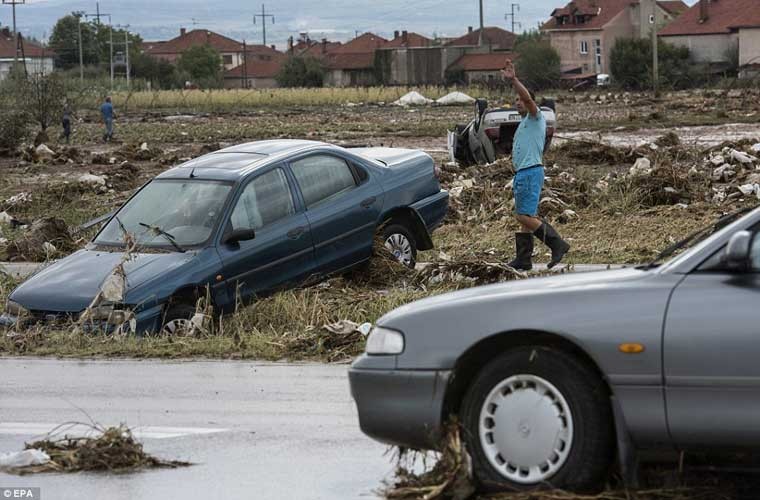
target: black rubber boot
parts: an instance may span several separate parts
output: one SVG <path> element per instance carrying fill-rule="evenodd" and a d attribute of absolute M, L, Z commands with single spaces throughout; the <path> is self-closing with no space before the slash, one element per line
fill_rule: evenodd
<path fill-rule="evenodd" d="M 559 264 L 563 257 L 569 251 L 570 246 L 567 242 L 563 240 L 559 234 L 548 222 L 544 221 L 542 224 L 533 234 L 537 239 L 541 241 L 551 249 L 552 255 L 550 263 L 546 266 L 550 269 Z"/>
<path fill-rule="evenodd" d="M 532 255 L 534 246 L 531 233 L 517 232 L 519 233 L 515 233 L 516 247 L 516 258 L 508 264 L 510 266 L 517 270 L 527 271 L 532 269 Z"/>

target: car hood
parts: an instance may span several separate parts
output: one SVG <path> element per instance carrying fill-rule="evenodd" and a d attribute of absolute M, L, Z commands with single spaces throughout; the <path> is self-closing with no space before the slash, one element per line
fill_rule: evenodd
<path fill-rule="evenodd" d="M 427 298 L 402 306 L 385 315 L 377 321 L 379 325 L 387 325 L 397 319 L 409 314 L 419 314 L 424 311 L 447 308 L 454 304 L 460 306 L 471 301 L 517 298 L 532 295 L 542 295 L 576 290 L 580 291 L 593 287 L 616 287 L 623 283 L 646 278 L 652 272 L 631 268 L 609 271 L 575 272 L 554 276 L 513 281 L 492 285 L 471 288 Z"/>
<path fill-rule="evenodd" d="M 123 252 L 113 252 L 89 250 L 85 249 L 79 251 L 44 268 L 22 284 L 11 294 L 10 299 L 30 310 L 61 312 L 78 312 L 84 310 L 93 300 L 101 285 L 123 258 Z M 125 263 L 124 268 L 127 278 L 127 290 L 133 289 L 145 282 L 166 273 L 187 262 L 195 256 L 195 252 L 177 253 L 166 253 L 134 254 L 132 259 Z"/>

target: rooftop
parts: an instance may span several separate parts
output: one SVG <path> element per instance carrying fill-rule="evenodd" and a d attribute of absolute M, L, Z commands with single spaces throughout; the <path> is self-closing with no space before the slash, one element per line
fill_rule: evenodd
<path fill-rule="evenodd" d="M 517 56 L 512 54 L 508 55 L 501 53 L 489 53 L 485 54 L 465 54 L 455 61 L 450 67 L 457 68 L 467 71 L 497 71 L 503 69 L 507 60 L 514 60 Z"/>
<path fill-rule="evenodd" d="M 497 50 L 512 50 L 516 38 L 516 34 L 498 27 L 485 27 L 483 30 L 483 44 L 491 46 Z M 452 47 L 465 46 L 478 46 L 480 35 L 480 29 L 469 32 L 463 36 L 450 41 L 447 45 Z"/>
<path fill-rule="evenodd" d="M 743 27 L 760 27 L 760 11 L 758 0 L 711 0 L 706 5 L 707 19 L 702 19 L 701 7 L 699 2 L 692 6 L 658 33 L 662 36 L 721 34 L 729 33 Z"/>
<path fill-rule="evenodd" d="M 16 53 L 16 41 L 12 32 L 5 26 L 0 32 L 0 58 L 13 58 Z M 44 47 L 23 37 L 23 53 L 26 58 L 55 57 L 55 54 L 53 50 Z"/>

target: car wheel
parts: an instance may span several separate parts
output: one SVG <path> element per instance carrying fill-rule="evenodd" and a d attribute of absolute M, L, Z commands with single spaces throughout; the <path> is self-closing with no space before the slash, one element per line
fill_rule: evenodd
<path fill-rule="evenodd" d="M 607 390 L 599 376 L 577 359 L 563 352 L 543 346 L 527 346 L 511 350 L 490 362 L 475 378 L 464 398 L 461 413 L 465 441 L 472 458 L 474 475 L 486 491 L 539 489 L 547 487 L 574 490 L 593 489 L 601 484 L 613 460 L 614 446 L 614 429 Z"/>
<path fill-rule="evenodd" d="M 169 307 L 164 317 L 161 332 L 162 335 L 173 336 L 186 336 L 192 334 L 193 328 L 191 320 L 196 311 L 195 307 L 188 304 L 174 304 Z"/>
<path fill-rule="evenodd" d="M 399 262 L 408 267 L 414 269 L 416 262 L 417 248 L 416 241 L 412 233 L 404 226 L 400 224 L 391 224 L 383 230 L 383 239 L 385 246 Z"/>

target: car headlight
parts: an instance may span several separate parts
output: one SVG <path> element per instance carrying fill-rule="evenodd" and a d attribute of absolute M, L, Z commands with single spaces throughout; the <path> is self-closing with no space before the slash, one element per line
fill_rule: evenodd
<path fill-rule="evenodd" d="M 29 315 L 29 311 L 21 305 L 14 301 L 8 300 L 6 303 L 5 312 L 10 315 L 16 317 L 20 317 Z"/>
<path fill-rule="evenodd" d="M 365 350 L 367 354 L 371 354 L 378 355 L 383 354 L 387 355 L 400 354 L 404 349 L 404 337 L 402 333 L 397 331 L 376 326 L 371 331 L 368 337 Z"/>

